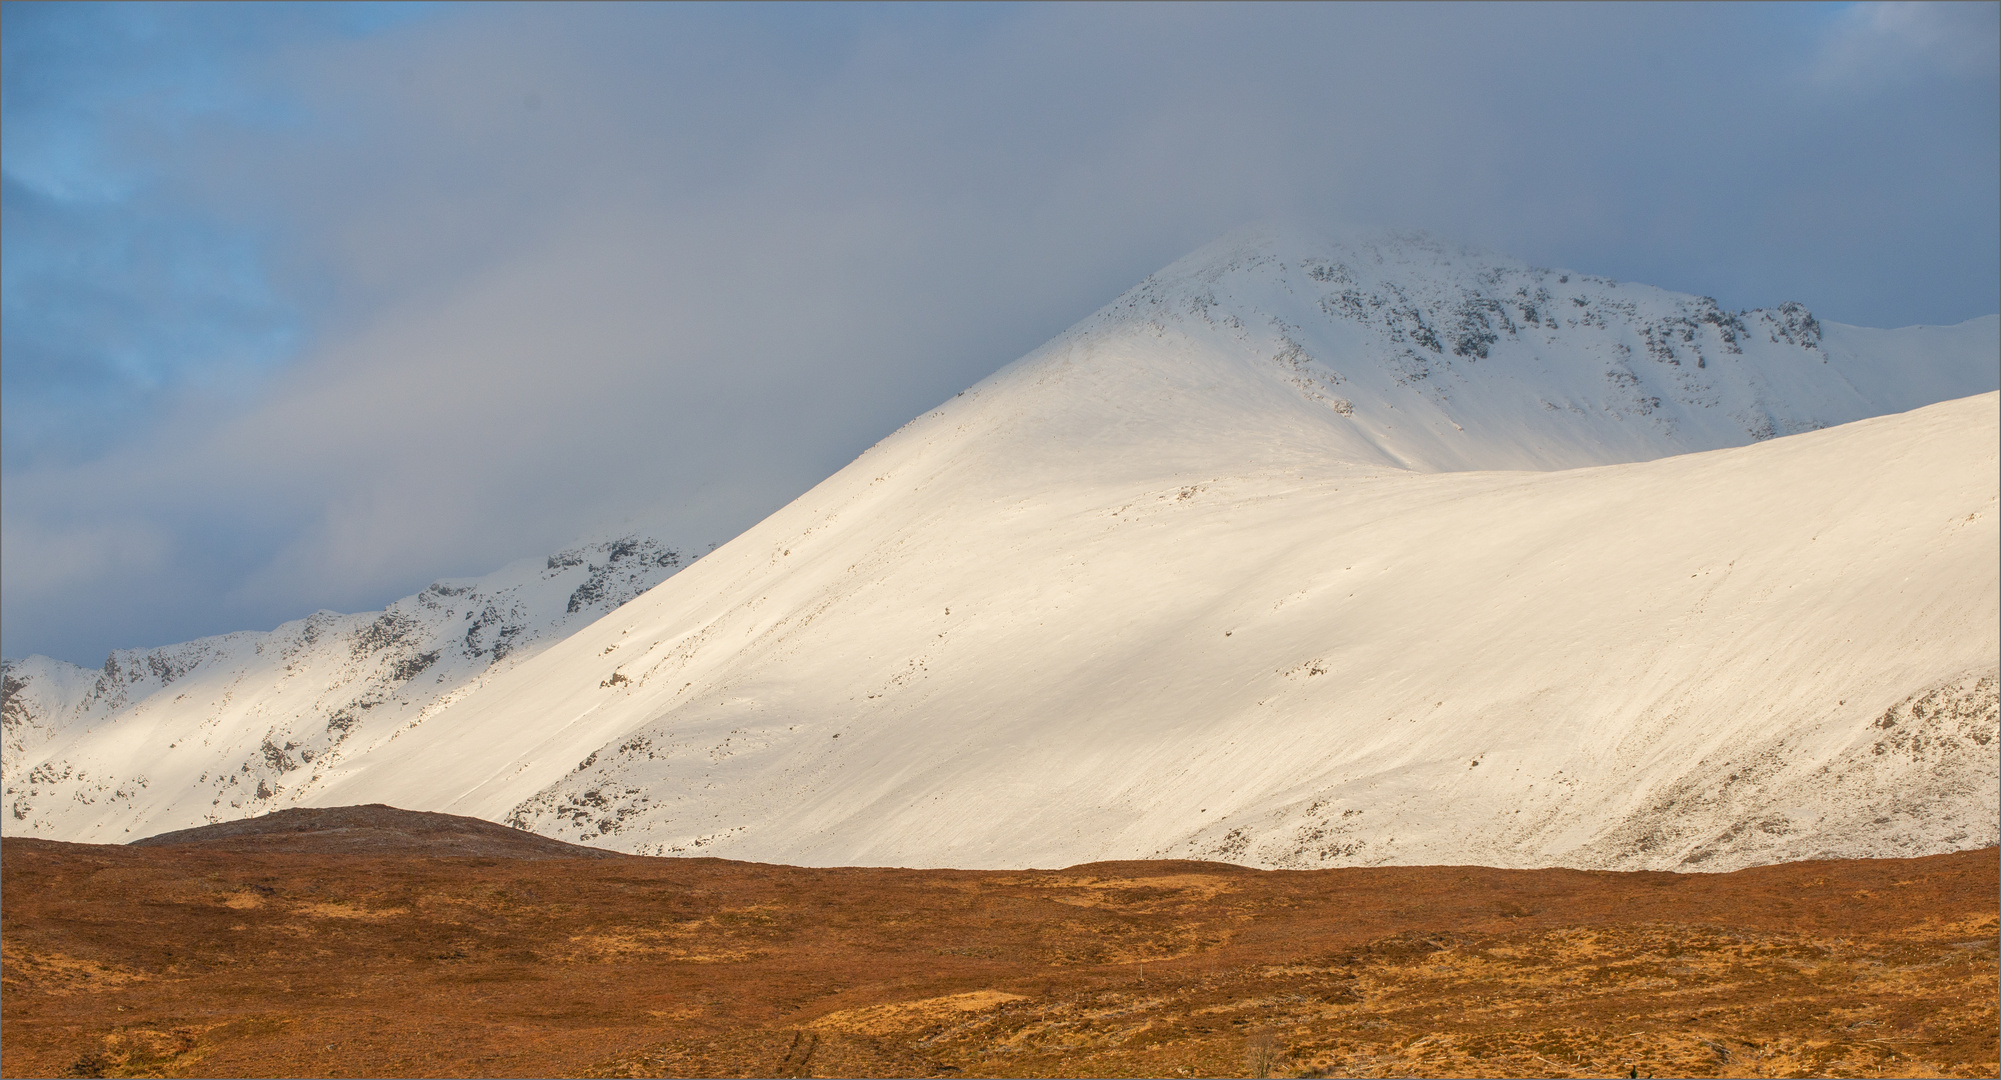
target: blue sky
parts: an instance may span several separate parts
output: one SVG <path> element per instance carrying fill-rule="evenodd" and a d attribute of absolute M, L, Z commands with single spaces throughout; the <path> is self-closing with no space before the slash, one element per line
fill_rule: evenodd
<path fill-rule="evenodd" d="M 1999 5 L 1235 6 L 45 5 L 0 7 L 0 571 L 0 648 L 97 664 L 107 650 L 269 625 L 324 607 L 354 611 L 632 520 L 696 546 L 730 538 L 903 421 L 1039 343 L 1185 250 L 1249 219 L 1420 228 L 1536 261 L 1715 296 L 1732 308 L 1802 300 L 1824 318 L 1869 325 L 1957 322 L 2001 307 Z"/>

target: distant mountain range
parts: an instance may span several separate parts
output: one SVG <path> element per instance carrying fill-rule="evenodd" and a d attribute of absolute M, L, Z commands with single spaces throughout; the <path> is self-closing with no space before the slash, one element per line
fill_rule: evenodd
<path fill-rule="evenodd" d="M 1996 512 L 2001 319 L 1881 331 L 1823 322 L 1798 305 L 1729 313 L 1712 301 L 1392 235 L 1347 242 L 1251 228 L 1178 260 L 1045 346 L 912 422 L 783 510 L 684 571 L 657 541 L 596 545 L 469 583 L 443 583 L 370 616 L 318 615 L 276 630 L 112 656 L 100 674 L 41 658 L 7 663 L 6 834 L 108 842 L 288 807 L 375 803 L 471 815 L 598 847 L 815 864 L 1042 866 L 1157 855 L 1277 866 L 1407 863 L 1722 869 L 1794 858 L 1927 853 L 1996 843 L 2001 535 Z"/>
<path fill-rule="evenodd" d="M 0 733 L 9 835 L 69 836 L 65 828 L 83 828 L 102 840 L 105 815 L 138 812 L 193 824 L 239 819 L 285 805 L 316 772 L 434 717 L 478 686 L 659 583 L 683 566 L 684 554 L 649 538 L 626 537 L 583 544 L 476 579 L 440 581 L 377 612 L 344 615 L 323 611 L 268 632 L 238 632 L 150 650 L 118 650 L 98 672 L 44 657 L 4 661 L 5 702 L 0 704 Z"/>

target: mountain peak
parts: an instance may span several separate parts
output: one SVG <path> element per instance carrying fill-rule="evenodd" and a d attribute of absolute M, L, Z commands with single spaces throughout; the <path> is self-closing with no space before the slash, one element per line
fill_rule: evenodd
<path fill-rule="evenodd" d="M 1300 229 L 1258 223 L 1234 230 L 1155 273 L 1019 364 L 1046 378 L 1059 369 L 1084 368 L 1126 425 L 1150 412 L 1166 431 L 1223 423 L 1217 409 L 1239 409 L 1240 422 L 1256 429 L 1281 416 L 1310 430 L 1297 440 L 1301 452 L 1359 464 L 1427 471 L 1563 468 L 1642 460 L 1754 442 L 1922 405 L 1875 369 L 1876 348 L 1857 349 L 1853 329 L 1823 322 L 1800 304 L 1733 313 L 1709 298 L 1527 263 L 1414 232 L 1369 233 L 1337 240 Z M 1991 388 L 1963 356 L 1978 347 L 1912 359 L 1913 368 L 1947 364 L 1969 392 Z M 1212 387 L 1206 397 L 1184 393 L 1191 381 Z M 1993 336 L 1991 319 L 1971 330 Z"/>

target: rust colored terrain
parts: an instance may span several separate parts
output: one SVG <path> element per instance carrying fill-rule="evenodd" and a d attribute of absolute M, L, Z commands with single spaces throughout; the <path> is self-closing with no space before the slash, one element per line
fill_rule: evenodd
<path fill-rule="evenodd" d="M 1265 872 L 1194 862 L 1127 862 L 1022 872 L 799 868 L 699 859 L 609 857 L 480 822 L 375 807 L 284 814 L 122 846 L 0 841 L 0 1071 L 7 1075 L 1348 1076 L 1996 1076 L 1997 1055 L 1997 850 L 1915 859 L 1799 863 L 1712 875 L 1427 867 Z"/>

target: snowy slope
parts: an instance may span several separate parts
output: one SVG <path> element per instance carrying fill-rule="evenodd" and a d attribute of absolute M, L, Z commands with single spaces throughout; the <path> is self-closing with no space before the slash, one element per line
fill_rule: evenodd
<path fill-rule="evenodd" d="M 357 761 L 318 797 L 330 804 L 378 798 L 515 821 L 551 835 L 643 851 L 694 851 L 785 862 L 1045 866 L 1116 857 L 1195 855 L 1274 865 L 1398 862 L 1722 867 L 1820 854 L 1894 854 L 1995 842 L 1996 400 L 1990 395 L 1747 448 L 1558 473 L 1370 474 L 1319 462 L 1274 472 L 1028 485 L 1003 470 L 930 469 L 918 438 L 864 457 L 871 475 L 828 484 L 724 550 L 470 699 L 394 756 Z"/>
<path fill-rule="evenodd" d="M 1888 853 L 1994 841 L 1995 408 L 1992 396 L 1740 449 L 1566 472 L 1445 471 L 1632 461 L 1832 426 L 1883 410 L 1867 394 L 1922 381 L 1881 378 L 1864 343 L 1832 358 L 1804 311 L 1714 316 L 1702 300 L 1478 259 L 1411 242 L 1280 257 L 1290 237 L 1234 237 L 1163 272 L 1056 342 L 925 416 L 696 568 L 472 698 L 398 755 L 354 762 L 318 799 L 416 801 L 630 850 L 707 852 L 788 862 L 1024 865 L 1173 853 L 1284 865 L 1390 861 L 1720 867 L 1819 852 Z M 1995 319 L 1904 360 L 1950 391 L 1992 389 Z M 1969 727 L 1925 734 L 1910 755 L 1874 753 L 1881 718 L 1926 693 Z M 1558 320 L 1505 308 L 1538 280 L 1579 314 Z"/>
<path fill-rule="evenodd" d="M 1799 307 L 1728 314 L 1704 299 L 1549 270 L 1405 236 L 1345 244 L 1256 229 L 1224 239 L 1162 271 L 1053 342 L 907 426 L 779 513 L 634 602 L 484 683 L 426 720 L 323 761 L 286 798 L 319 805 L 371 802 L 466 813 L 625 850 L 708 853 L 807 864 L 1054 865 L 1100 858 L 1192 855 L 1271 865 L 1413 862 L 1721 868 L 1806 855 L 1933 851 L 1995 841 L 1997 320 L 1886 332 L 1821 324 Z M 198 800 L 153 795 L 23 819 L 39 835 L 88 840 L 183 826 Z M 133 730 L 123 761 L 171 755 L 167 734 Z"/>
<path fill-rule="evenodd" d="M 651 539 L 629 537 L 588 543 L 477 579 L 442 581 L 379 612 L 343 615 L 323 611 L 268 632 L 237 633 L 149 650 L 119 650 L 97 672 L 41 656 L 6 663 L 5 701 L 0 710 L 8 833 L 111 840 L 109 819 L 201 823 L 253 815 L 295 803 L 322 769 L 430 718 L 484 681 L 643 592 L 680 568 L 681 555 Z"/>
<path fill-rule="evenodd" d="M 0 660 L 0 680 L 4 680 L 4 690 L 0 690 L 0 769 L 10 781 L 18 768 L 37 750 L 71 732 L 86 713 L 79 707 L 95 685 L 99 673 L 65 662 L 38 655 L 21 660 Z"/>

